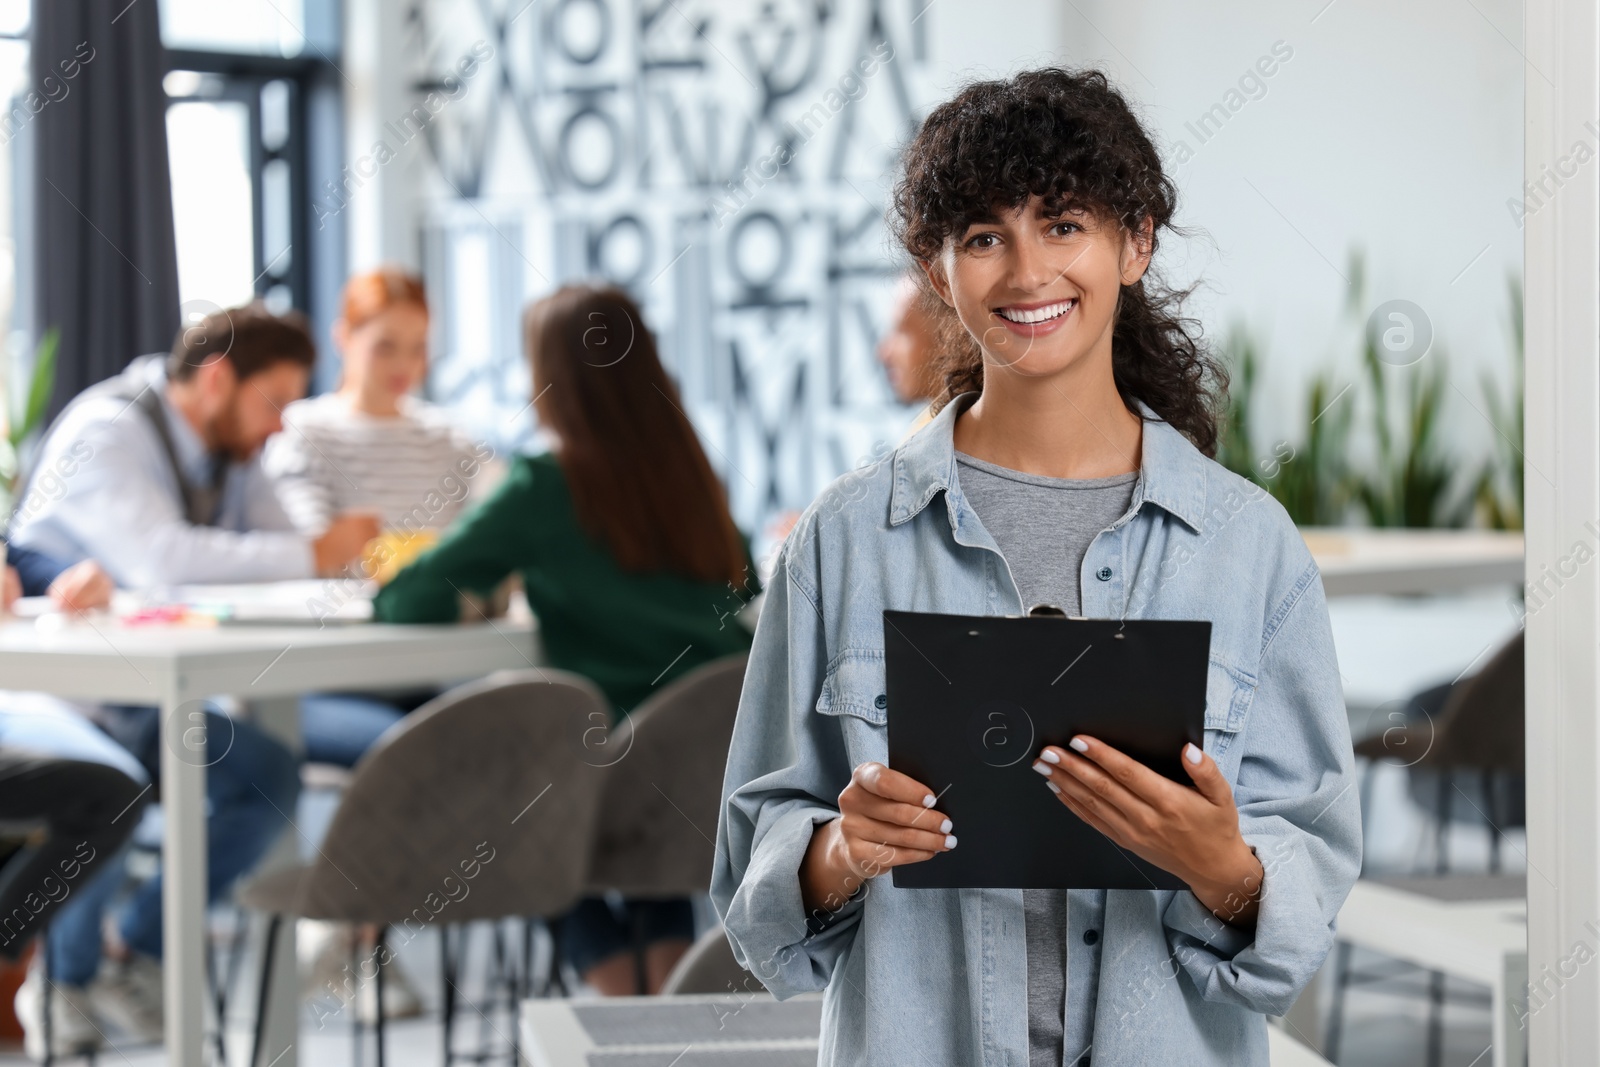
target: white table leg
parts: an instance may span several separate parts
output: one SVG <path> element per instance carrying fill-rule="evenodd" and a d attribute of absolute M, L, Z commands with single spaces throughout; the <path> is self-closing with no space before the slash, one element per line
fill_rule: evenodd
<path fill-rule="evenodd" d="M 1526 954 L 1507 954 L 1503 964 L 1502 978 L 1493 986 L 1493 1064 L 1497 1067 L 1524 1067 L 1526 1060 L 1527 1032 L 1522 1022 L 1528 1003 Z"/>
<path fill-rule="evenodd" d="M 299 988 L 295 916 L 285 916 L 278 931 L 274 952 L 274 967 L 263 1026 L 262 1062 L 248 1067 L 297 1067 L 298 1052 Z M 298 699 L 293 697 L 251 702 L 252 720 L 265 732 L 298 753 L 303 749 Z M 262 873 L 297 865 L 299 836 L 292 828 L 281 837 L 259 866 Z"/>
<path fill-rule="evenodd" d="M 180 679 L 172 679 L 161 707 L 160 754 L 162 805 L 164 810 L 163 889 L 164 1020 L 167 1061 L 173 1067 L 203 1067 L 206 1000 L 205 924 L 206 902 L 205 770 L 204 719 L 198 702 L 183 702 Z"/>

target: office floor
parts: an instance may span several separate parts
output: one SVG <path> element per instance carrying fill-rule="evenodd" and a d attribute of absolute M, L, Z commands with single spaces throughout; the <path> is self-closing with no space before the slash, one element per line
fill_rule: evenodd
<path fill-rule="evenodd" d="M 1344 1048 L 1339 1062 L 1346 1067 L 1415 1067 L 1426 1062 L 1426 1001 L 1421 974 L 1376 989 L 1356 988 L 1347 997 Z M 424 1017 L 389 1024 L 386 1060 L 387 1067 L 437 1067 L 441 1062 L 440 984 L 437 938 L 430 933 L 401 949 L 400 960 L 430 1008 Z M 319 1020 L 319 1013 L 307 1007 L 302 1014 L 298 1052 L 300 1067 L 356 1067 L 354 1031 L 346 1014 Z M 1443 1067 L 1488 1067 L 1490 1020 L 1487 1005 L 1452 1003 L 1445 1010 Z M 487 1036 L 493 1049 L 505 1050 L 512 1034 L 510 1017 L 503 1007 L 483 1011 L 458 1003 L 455 1041 L 458 1051 L 469 1051 Z M 242 980 L 237 1007 L 229 1007 L 229 1067 L 246 1067 L 250 1045 L 251 982 Z M 106 1067 L 165 1067 L 161 1049 L 132 1047 L 112 1036 L 115 1046 L 104 1049 L 95 1062 Z M 477 972 L 462 985 L 466 999 L 484 1007 L 483 988 Z M 0 1067 L 22 1067 L 29 1062 L 15 1046 L 0 1048 Z M 490 945 L 487 931 L 479 930 L 471 951 L 481 960 Z M 1471 986 L 1451 984 L 1452 995 L 1474 996 Z M 364 1063 L 374 1062 L 370 1030 L 365 1040 Z M 1370 966 L 1375 958 L 1356 955 L 1357 971 Z M 58 1061 L 72 1067 L 85 1060 Z M 494 1062 L 508 1064 L 504 1055 Z"/>
<path fill-rule="evenodd" d="M 1415 1067 L 1426 1062 L 1426 1002 L 1421 974 L 1377 989 L 1356 988 L 1347 997 L 1344 1048 L 1339 1062 L 1346 1067 Z M 390 1024 L 386 1060 L 388 1067 L 437 1067 L 442 1061 L 437 937 L 428 934 L 402 949 L 399 958 L 431 1009 L 425 1017 Z M 1490 1020 L 1487 1005 L 1449 1004 L 1445 1014 L 1443 1067 L 1488 1067 Z M 300 1067 L 355 1067 L 354 1031 L 345 1015 L 319 1021 L 317 1013 L 309 1008 L 302 1013 L 298 1052 Z M 494 1049 L 507 1048 L 511 1034 L 510 1016 L 503 1008 L 483 1012 L 458 1004 L 455 1046 L 465 1052 L 487 1035 Z M 229 1067 L 245 1067 L 250 1045 L 248 981 L 243 981 L 239 1006 L 230 1009 Z M 95 1062 L 106 1067 L 164 1067 L 165 1058 L 159 1048 L 133 1048 L 120 1041 L 104 1050 Z M 15 1046 L 0 1049 L 0 1067 L 22 1067 L 29 1062 Z M 469 980 L 462 989 L 467 999 L 483 1005 L 481 981 Z M 480 957 L 488 946 L 487 933 L 480 931 L 474 949 Z M 370 1031 L 365 1044 L 364 1063 L 374 1062 Z M 1451 984 L 1452 993 L 1472 997 L 1471 986 Z M 1374 958 L 1356 955 L 1356 969 L 1369 967 Z M 84 1060 L 68 1060 L 64 1067 L 74 1067 Z M 1411 992 L 1402 996 L 1395 991 L 1409 986 Z M 493 1062 L 508 1064 L 504 1056 Z"/>
<path fill-rule="evenodd" d="M 1449 680 L 1514 631 L 1515 619 L 1501 590 L 1463 596 L 1403 599 L 1359 598 L 1333 601 L 1330 607 L 1354 734 L 1367 733 L 1384 704 L 1436 682 Z M 1356 988 L 1348 994 L 1341 1063 L 1347 1067 L 1410 1067 L 1426 1063 L 1427 1005 L 1419 973 L 1381 986 Z M 1403 870 L 1430 859 L 1427 829 L 1406 795 L 1403 770 L 1384 767 L 1375 778 L 1366 840 L 1369 870 Z M 391 1024 L 386 1061 L 392 1067 L 430 1067 L 441 1063 L 440 974 L 437 937 L 431 931 L 399 949 L 399 959 L 431 1010 L 424 1017 Z M 1481 991 L 1453 983 L 1444 1016 L 1442 1067 L 1489 1067 L 1490 1015 Z M 485 1006 L 481 962 L 470 967 L 461 986 L 466 1005 L 458 1005 L 456 1044 L 464 1052 L 486 1035 L 497 1049 L 508 1047 L 513 1027 L 508 1011 Z M 309 1007 L 303 1013 L 298 1054 L 302 1067 L 357 1067 L 348 1013 L 322 1018 Z M 229 1064 L 244 1067 L 249 1048 L 253 953 L 229 1011 Z M 1489 851 L 1486 830 L 1460 826 L 1451 835 L 1452 862 L 1465 871 L 1482 865 Z M 158 1067 L 166 1062 L 159 1048 L 129 1048 L 120 1042 L 97 1059 L 108 1067 Z M 332 809 L 325 800 L 312 800 L 301 811 L 301 828 L 316 840 Z M 1502 854 L 1509 870 L 1523 869 L 1525 842 L 1520 830 L 1501 835 Z M 16 1046 L 0 1046 L 0 1067 L 20 1067 L 28 1062 Z M 476 930 L 469 954 L 482 962 L 490 944 L 488 930 Z M 1368 968 L 1373 958 L 1356 954 L 1356 970 Z M 374 1062 L 370 1037 L 365 1044 L 365 1062 Z"/>

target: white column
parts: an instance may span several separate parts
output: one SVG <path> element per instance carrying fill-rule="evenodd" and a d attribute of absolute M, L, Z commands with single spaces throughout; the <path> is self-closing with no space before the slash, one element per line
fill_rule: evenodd
<path fill-rule="evenodd" d="M 1530 1030 L 1531 1063 L 1542 1065 L 1594 1064 L 1600 1057 L 1600 966 L 1591 960 L 1576 966 L 1571 955 L 1579 941 L 1595 949 L 1594 925 L 1600 918 L 1600 655 L 1600 559 L 1573 553 L 1577 543 L 1593 549 L 1600 524 L 1600 209 L 1600 191 L 1592 170 L 1581 170 L 1528 214 L 1525 233 L 1527 371 L 1526 375 L 1527 671 L 1527 755 Z M 1600 28 L 1596 0 L 1527 0 L 1525 11 L 1525 176 L 1531 180 L 1556 167 L 1600 113 Z"/>
<path fill-rule="evenodd" d="M 405 61 L 405 22 L 408 6 L 389 0 L 346 0 L 342 64 L 344 74 L 346 163 L 353 166 L 371 157 L 374 144 L 385 138 L 384 124 L 400 120 L 412 97 L 407 87 L 408 65 Z M 391 148 L 398 148 L 402 157 L 370 170 L 372 174 L 351 179 L 359 184 L 348 196 L 343 214 L 347 227 L 348 267 L 354 274 L 390 261 L 420 267 L 416 225 L 415 154 L 425 150 L 419 142 L 399 148 L 394 135 L 387 136 Z M 324 202 L 324 190 L 314 190 L 313 200 Z"/>

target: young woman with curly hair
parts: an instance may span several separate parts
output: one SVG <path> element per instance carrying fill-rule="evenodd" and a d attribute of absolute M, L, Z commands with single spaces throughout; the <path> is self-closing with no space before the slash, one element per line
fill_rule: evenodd
<path fill-rule="evenodd" d="M 894 204 L 899 239 L 975 344 L 949 350 L 938 416 L 880 462 L 842 477 L 807 510 L 784 546 L 760 621 L 728 764 L 712 894 L 739 960 L 779 996 L 825 989 L 821 1063 L 1038 1065 L 1267 1064 L 1266 1016 L 1285 1013 L 1332 945 L 1331 924 L 1359 868 L 1360 834 L 1347 723 L 1320 574 L 1289 516 L 1267 494 L 1213 462 L 1227 380 L 1150 266 L 1162 232 L 1171 230 L 1177 191 L 1132 109 L 1100 72 L 1044 69 L 970 86 L 931 113 L 908 149 Z M 1015 615 L 1043 601 L 1080 617 L 1211 620 L 1203 750 L 1186 745 L 1182 762 L 1194 786 L 1174 784 L 1090 735 L 1036 753 L 1041 803 L 1059 803 L 1123 847 L 1181 878 L 1187 890 L 896 889 L 886 872 L 960 846 L 931 786 L 887 767 L 883 610 Z"/>

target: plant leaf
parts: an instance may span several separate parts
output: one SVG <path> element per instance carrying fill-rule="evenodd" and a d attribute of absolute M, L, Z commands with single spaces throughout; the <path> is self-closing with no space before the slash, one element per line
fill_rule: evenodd
<path fill-rule="evenodd" d="M 21 442 L 41 427 L 54 389 L 56 361 L 59 339 L 59 329 L 52 327 L 45 331 L 36 350 L 23 418 L 12 434 L 14 441 Z"/>

